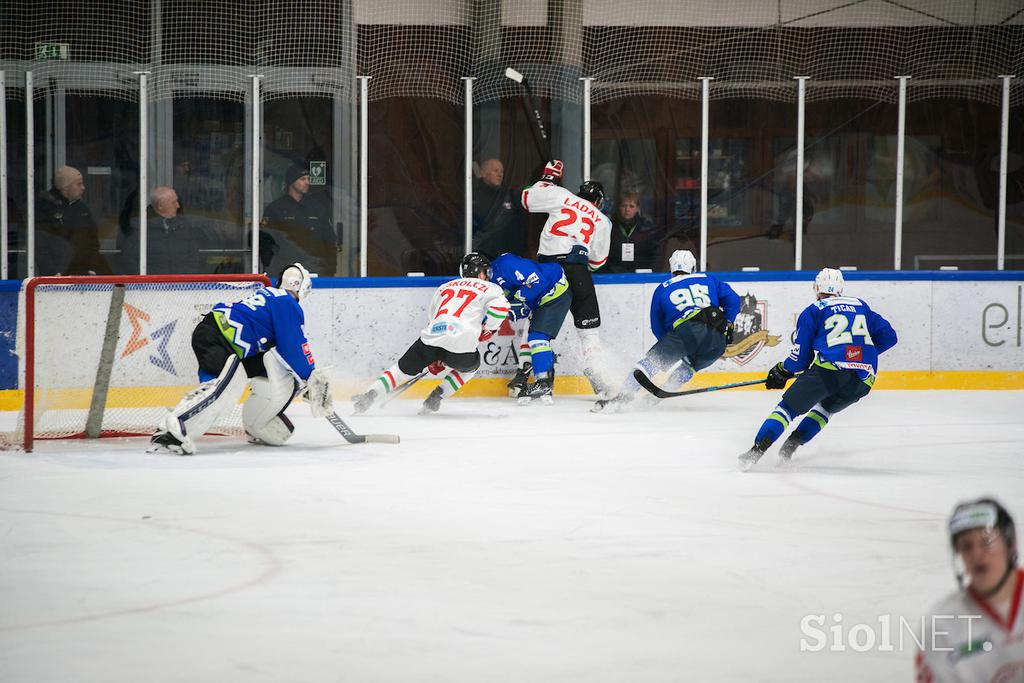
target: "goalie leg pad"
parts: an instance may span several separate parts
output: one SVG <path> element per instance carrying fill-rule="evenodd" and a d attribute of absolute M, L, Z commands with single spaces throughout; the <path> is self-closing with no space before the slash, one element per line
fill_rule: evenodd
<path fill-rule="evenodd" d="M 231 356 L 225 364 L 218 377 L 202 384 L 198 388 L 187 394 L 171 413 L 167 415 L 161 427 L 173 435 L 187 447 L 194 449 L 193 442 L 208 431 L 222 414 L 228 409 L 237 404 L 245 387 L 244 373 L 240 370 L 241 364 L 237 356 Z"/>
<path fill-rule="evenodd" d="M 274 353 L 264 354 L 264 362 L 267 375 L 249 379 L 251 394 L 243 408 L 243 425 L 247 434 L 269 445 L 283 445 L 291 436 L 294 428 L 289 420 L 283 414 L 295 395 L 296 383 L 292 375 Z"/>

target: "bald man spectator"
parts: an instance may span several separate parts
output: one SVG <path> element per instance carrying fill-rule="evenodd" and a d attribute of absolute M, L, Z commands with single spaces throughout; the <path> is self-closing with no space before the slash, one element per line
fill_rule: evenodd
<path fill-rule="evenodd" d="M 39 195 L 36 205 L 36 275 L 67 275 L 110 274 L 111 270 L 105 259 L 100 255 L 98 229 L 89 207 L 82 199 L 86 190 L 82 174 L 75 167 L 61 166 L 55 171 L 52 189 Z"/>
<path fill-rule="evenodd" d="M 166 186 L 157 186 L 151 192 L 151 202 L 147 209 L 147 274 L 189 274 L 209 272 L 205 260 L 205 254 L 199 250 L 208 248 L 208 241 L 202 230 L 192 224 L 187 217 L 179 213 L 180 207 L 178 196 L 173 188 Z M 141 232 L 137 218 L 132 221 L 132 230 L 121 247 L 121 257 L 122 269 L 125 273 L 136 274 L 140 272 L 140 248 Z"/>
<path fill-rule="evenodd" d="M 334 276 L 337 251 L 337 238 L 332 224 L 330 208 L 315 198 L 308 195 L 310 188 L 308 167 L 296 164 L 288 168 L 285 175 L 285 193 L 265 207 L 262 221 L 260 258 L 266 271 L 277 271 L 291 263 L 300 262 L 311 272 L 323 276 Z"/>
<path fill-rule="evenodd" d="M 488 159 L 480 163 L 480 176 L 473 187 L 473 250 L 494 257 L 506 252 L 514 253 L 524 257 L 532 255 L 526 253 L 526 234 L 524 214 L 518 192 L 513 192 L 504 181 L 504 166 L 499 159 Z"/>

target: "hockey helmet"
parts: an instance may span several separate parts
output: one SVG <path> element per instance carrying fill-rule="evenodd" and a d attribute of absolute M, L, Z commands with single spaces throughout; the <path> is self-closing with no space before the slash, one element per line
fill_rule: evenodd
<path fill-rule="evenodd" d="M 491 263 L 489 258 L 483 254 L 478 252 L 470 252 L 463 257 L 460 266 L 460 276 L 464 278 L 478 277 L 481 272 L 485 273 L 484 279 L 490 279 L 491 275 Z"/>
<path fill-rule="evenodd" d="M 279 278 L 279 288 L 294 293 L 297 299 L 301 301 L 308 295 L 312 287 L 312 281 L 310 273 L 299 263 L 293 263 L 284 268 Z"/>
<path fill-rule="evenodd" d="M 962 584 L 965 571 L 962 560 L 956 552 L 957 537 L 963 532 L 975 529 L 982 529 L 989 532 L 998 531 L 1003 538 L 1007 547 L 1008 555 L 1007 576 L 1017 564 L 1018 552 L 1013 518 L 1002 504 L 992 498 L 983 498 L 965 502 L 957 505 L 949 520 L 949 530 L 950 542 L 954 550 L 954 563 L 958 581 Z"/>
<path fill-rule="evenodd" d="M 587 180 L 580 187 L 577 196 L 590 202 L 599 208 L 605 199 L 605 192 L 602 184 L 595 180 Z"/>
<path fill-rule="evenodd" d="M 696 267 L 696 259 L 692 252 L 688 250 L 677 250 L 672 253 L 669 259 L 670 272 L 675 273 L 679 272 L 688 273 L 693 273 Z"/>
<path fill-rule="evenodd" d="M 817 274 L 814 284 L 814 292 L 819 295 L 841 296 L 844 289 L 844 278 L 842 273 L 839 269 L 824 268 Z"/>

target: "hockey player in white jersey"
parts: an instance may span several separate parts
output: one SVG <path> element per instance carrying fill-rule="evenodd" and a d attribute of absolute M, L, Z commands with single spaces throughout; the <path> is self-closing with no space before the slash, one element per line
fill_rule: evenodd
<path fill-rule="evenodd" d="M 430 302 L 428 323 L 418 338 L 395 364 L 385 370 L 364 392 L 352 398 L 356 414 L 362 413 L 403 385 L 416 379 L 429 369 L 434 374 L 442 374 L 440 383 L 424 401 L 422 414 L 438 411 L 442 399 L 450 397 L 472 378 L 480 366 L 479 342 L 489 339 L 508 316 L 510 305 L 500 286 L 489 281 L 491 273 L 490 261 L 486 256 L 473 252 L 463 258 L 460 267 L 460 277 L 439 286 Z"/>
<path fill-rule="evenodd" d="M 611 222 L 599 209 L 605 195 L 602 185 L 596 181 L 585 181 L 575 195 L 557 184 L 563 176 L 563 163 L 555 159 L 546 164 L 540 181 L 525 189 L 522 194 L 522 204 L 529 212 L 549 214 L 540 238 L 537 261 L 541 263 L 557 262 L 564 270 L 572 295 L 571 311 L 581 342 L 584 372 L 596 394 L 604 394 L 611 390 L 611 383 L 603 371 L 602 352 L 598 330 L 601 322 L 598 302 L 592 276 L 607 261 L 611 236 Z"/>
<path fill-rule="evenodd" d="M 994 499 L 984 498 L 958 505 L 951 516 L 949 530 L 957 576 L 961 589 L 936 605 L 925 619 L 921 642 L 924 649 L 917 652 L 915 663 L 915 680 L 930 683 L 1021 683 L 1024 678 L 1024 571 L 1017 566 L 1018 548 L 1013 520 L 1007 510 Z"/>

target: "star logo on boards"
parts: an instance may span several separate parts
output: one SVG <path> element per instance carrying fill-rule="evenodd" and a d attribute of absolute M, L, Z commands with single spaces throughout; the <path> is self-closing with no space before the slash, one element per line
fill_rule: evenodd
<path fill-rule="evenodd" d="M 123 308 L 132 329 L 131 335 L 122 352 L 120 358 L 125 358 L 154 342 L 156 346 L 154 353 L 149 356 L 149 362 L 159 368 L 173 375 L 177 374 L 172 360 L 168 351 L 168 345 L 176 326 L 177 320 L 173 320 L 166 324 L 152 331 L 147 335 L 144 331 L 144 323 L 150 323 L 150 315 L 144 311 L 129 304 L 124 304 Z"/>

